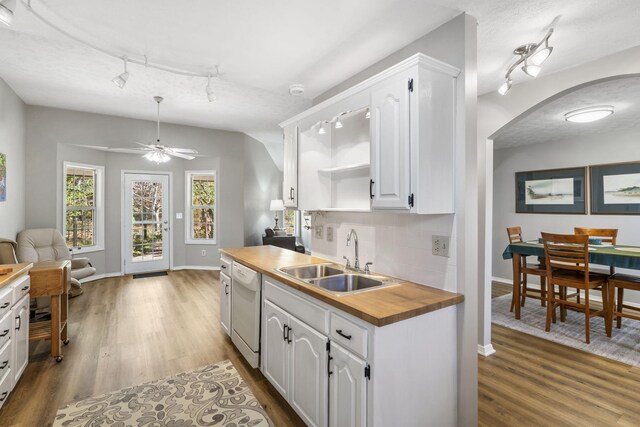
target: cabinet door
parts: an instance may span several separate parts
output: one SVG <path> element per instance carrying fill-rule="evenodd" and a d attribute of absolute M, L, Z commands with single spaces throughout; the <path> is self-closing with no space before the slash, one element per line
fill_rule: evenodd
<path fill-rule="evenodd" d="M 14 386 L 20 378 L 26 367 L 28 362 L 29 346 L 29 295 L 25 295 L 13 308 L 13 319 L 14 323 L 13 342 L 13 354 L 12 373 L 14 376 Z"/>
<path fill-rule="evenodd" d="M 401 73 L 373 87 L 371 94 L 371 115 L 370 120 L 371 132 L 371 177 L 372 209 L 409 209 L 410 177 L 410 100 L 409 80 L 412 76 L 407 73 Z"/>
<path fill-rule="evenodd" d="M 285 312 L 265 299 L 263 311 L 263 326 L 264 332 L 263 341 L 262 370 L 264 375 L 279 392 L 287 399 L 289 394 L 288 377 L 289 379 L 289 343 L 287 337 L 289 317 Z"/>
<path fill-rule="evenodd" d="M 220 275 L 220 319 L 221 325 L 225 332 L 230 336 L 231 330 L 231 278 L 222 272 Z"/>
<path fill-rule="evenodd" d="M 328 351 L 327 347 L 328 339 L 305 324 L 291 317 L 291 334 L 292 338 L 290 360 L 290 370 L 291 374 L 290 383 L 290 394 L 289 403 L 305 422 L 308 426 L 323 427 L 327 425 L 327 406 L 328 378 L 327 371 Z"/>
<path fill-rule="evenodd" d="M 330 426 L 335 427 L 358 427 L 366 425 L 366 379 L 364 373 L 366 363 L 348 351 L 332 342 L 331 347 L 330 376 L 329 380 L 330 388 L 329 392 L 330 398 Z"/>
<path fill-rule="evenodd" d="M 292 207 L 294 208 L 298 206 L 298 126 L 291 126 L 284 129 L 284 162 L 283 185 L 283 199 L 285 207 Z"/>

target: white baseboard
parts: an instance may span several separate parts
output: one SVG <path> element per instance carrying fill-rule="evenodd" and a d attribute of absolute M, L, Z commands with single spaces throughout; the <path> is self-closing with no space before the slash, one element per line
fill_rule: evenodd
<path fill-rule="evenodd" d="M 221 267 L 217 266 L 198 266 L 188 265 L 184 265 L 182 266 L 174 266 L 170 269 L 173 271 L 184 270 L 202 270 L 219 271 Z"/>
<path fill-rule="evenodd" d="M 115 277 L 119 277 L 123 275 L 121 272 L 116 272 L 112 273 L 108 273 L 97 275 L 93 275 L 79 280 L 81 284 L 94 281 L 96 280 Z"/>
<path fill-rule="evenodd" d="M 480 344 L 478 344 L 478 354 L 483 355 L 481 356 L 487 357 L 495 353 L 497 351 L 493 348 L 492 344 L 489 344 L 484 346 Z"/>

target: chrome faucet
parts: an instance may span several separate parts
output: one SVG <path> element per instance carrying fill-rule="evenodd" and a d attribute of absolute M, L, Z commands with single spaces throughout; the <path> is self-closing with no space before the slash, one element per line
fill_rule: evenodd
<path fill-rule="evenodd" d="M 351 229 L 347 237 L 346 246 L 350 246 L 351 241 L 352 237 L 353 237 L 355 244 L 355 254 L 354 269 L 356 270 L 360 270 L 359 265 L 359 254 L 358 241 L 358 237 L 356 231 L 353 229 Z"/>

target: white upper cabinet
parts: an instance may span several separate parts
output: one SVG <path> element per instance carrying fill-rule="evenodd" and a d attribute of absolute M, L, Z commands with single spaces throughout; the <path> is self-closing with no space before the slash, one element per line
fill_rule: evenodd
<path fill-rule="evenodd" d="M 305 210 L 338 210 L 367 212 L 373 210 L 390 210 L 422 214 L 445 214 L 454 212 L 454 186 L 456 123 L 456 90 L 460 71 L 454 67 L 422 54 L 417 54 L 281 124 L 285 137 L 284 193 L 285 205 Z M 297 151 L 290 147 L 294 140 Z M 300 202 L 294 199 L 299 195 Z"/>
<path fill-rule="evenodd" d="M 298 207 L 298 127 L 294 125 L 284 128 L 284 163 L 283 186 L 283 199 L 285 207 L 295 208 Z"/>
<path fill-rule="evenodd" d="M 403 72 L 380 83 L 372 88 L 371 97 L 371 117 L 370 121 L 371 145 L 371 206 L 375 209 L 409 209 L 410 181 L 410 92 L 409 82 L 413 82 L 413 77 L 409 73 Z"/>

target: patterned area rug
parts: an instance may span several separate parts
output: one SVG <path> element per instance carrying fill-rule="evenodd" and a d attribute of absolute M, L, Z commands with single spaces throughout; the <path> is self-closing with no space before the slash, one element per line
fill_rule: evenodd
<path fill-rule="evenodd" d="M 265 412 L 231 362 L 227 360 L 220 363 L 207 366 L 168 378 L 136 386 L 69 404 L 57 412 L 53 426 L 86 427 L 103 426 L 114 427 L 137 426 L 162 427 L 220 426 L 237 427 L 264 427 L 272 425 Z"/>
<path fill-rule="evenodd" d="M 492 299 L 492 322 L 503 326 L 545 339 L 631 365 L 640 367 L 640 322 L 629 319 L 623 319 L 621 329 L 615 328 L 615 320 L 611 338 L 606 337 L 604 319 L 600 317 L 591 317 L 591 344 L 585 344 L 585 323 L 584 313 L 568 310 L 566 322 L 562 323 L 559 319 L 559 308 L 557 312 L 558 319 L 556 324 L 552 324 L 550 332 L 545 332 L 546 314 L 546 307 L 542 307 L 539 300 L 527 299 L 526 304 L 521 311 L 521 321 L 516 320 L 513 313 L 509 312 L 511 300 L 511 294 Z"/>

